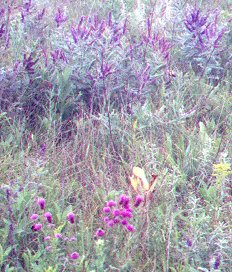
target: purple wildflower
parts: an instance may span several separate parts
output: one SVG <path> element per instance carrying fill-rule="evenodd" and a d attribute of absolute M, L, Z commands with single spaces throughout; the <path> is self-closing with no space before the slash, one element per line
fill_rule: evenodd
<path fill-rule="evenodd" d="M 103 237 L 105 235 L 105 231 L 101 229 L 98 229 L 96 232 L 96 236 L 99 237 Z"/>
<path fill-rule="evenodd" d="M 44 241 L 47 241 L 51 239 L 51 236 L 46 236 L 45 238 L 44 236 Z"/>
<path fill-rule="evenodd" d="M 38 214 L 31 214 L 33 215 L 29 218 L 32 220 L 37 220 L 39 216 Z"/>
<path fill-rule="evenodd" d="M 34 231 L 40 231 L 42 228 L 42 224 L 40 223 L 38 223 L 36 224 L 32 227 L 33 232 Z"/>
<path fill-rule="evenodd" d="M 71 224 L 74 224 L 75 218 L 75 214 L 73 212 L 69 212 L 67 216 L 69 221 L 70 221 Z"/>
<path fill-rule="evenodd" d="M 37 201 L 37 202 L 42 210 L 44 210 L 46 205 L 46 202 L 44 198 L 39 198 Z"/>
<path fill-rule="evenodd" d="M 105 223 L 109 222 L 110 218 L 109 220 L 109 217 L 104 217 L 104 222 L 107 222 Z"/>
<path fill-rule="evenodd" d="M 144 201 L 144 197 L 141 195 L 137 195 L 136 198 L 134 206 L 137 207 Z"/>
<path fill-rule="evenodd" d="M 120 198 L 119 204 L 126 208 L 126 206 L 127 208 L 130 202 L 130 197 L 126 195 L 121 195 Z"/>
<path fill-rule="evenodd" d="M 61 24 L 62 23 L 67 21 L 69 17 L 65 15 L 64 11 L 59 8 L 58 9 L 58 10 L 55 17 L 55 20 L 57 24 L 57 26 L 58 28 Z"/>
<path fill-rule="evenodd" d="M 219 269 L 221 262 L 221 257 L 222 256 L 218 255 L 215 261 L 214 265 L 214 269 Z"/>
<path fill-rule="evenodd" d="M 122 225 L 128 225 L 128 221 L 125 219 L 124 218 L 121 222 Z"/>
<path fill-rule="evenodd" d="M 190 248 L 191 247 L 193 243 L 192 242 L 190 238 L 188 236 L 187 240 L 187 244 Z"/>
<path fill-rule="evenodd" d="M 135 227 L 133 225 L 129 224 L 126 226 L 128 231 L 133 232 L 135 231 Z"/>
<path fill-rule="evenodd" d="M 107 225 L 109 226 L 107 227 L 113 227 L 115 225 L 114 220 L 109 220 Z"/>
<path fill-rule="evenodd" d="M 117 202 L 112 200 L 110 200 L 107 202 L 107 206 L 110 207 L 115 207 L 117 204 Z"/>
<path fill-rule="evenodd" d="M 71 243 L 72 241 L 76 241 L 78 239 L 75 237 L 71 237 L 70 239 Z"/>
<path fill-rule="evenodd" d="M 56 233 L 55 236 L 55 238 L 61 239 L 62 238 L 62 234 L 60 233 Z"/>
<path fill-rule="evenodd" d="M 52 223 L 52 218 L 53 220 L 52 215 L 50 212 L 46 212 L 44 215 L 46 218 L 48 222 L 48 223 Z"/>
<path fill-rule="evenodd" d="M 104 207 L 103 210 L 104 213 L 110 213 L 111 211 L 110 207 Z"/>
<path fill-rule="evenodd" d="M 131 212 L 127 210 L 123 210 L 121 213 L 121 215 L 125 218 L 132 218 L 133 216 L 132 212 Z"/>
<path fill-rule="evenodd" d="M 74 252 L 70 254 L 70 258 L 75 260 L 76 258 L 77 260 L 80 256 L 78 252 Z"/>
<path fill-rule="evenodd" d="M 121 211 L 119 209 L 115 209 L 113 212 L 114 216 L 120 216 L 121 215 Z"/>

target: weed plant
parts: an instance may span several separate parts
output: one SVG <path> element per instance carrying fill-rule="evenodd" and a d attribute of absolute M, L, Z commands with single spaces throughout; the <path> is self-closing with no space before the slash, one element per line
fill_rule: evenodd
<path fill-rule="evenodd" d="M 0 8 L 0 183 L 0 271 L 89 271 L 145 271 L 185 272 L 204 271 L 231 272 L 231 160 L 232 110 L 231 87 L 232 65 L 231 12 L 230 1 L 180 1 L 126 1 L 122 0 L 112 1 L 99 0 L 93 1 L 57 1 L 1 1 Z M 148 189 L 142 186 L 134 189 L 130 182 L 131 171 L 134 166 L 144 169 L 147 180 L 152 184 Z M 136 179 L 141 186 L 144 176 Z"/>

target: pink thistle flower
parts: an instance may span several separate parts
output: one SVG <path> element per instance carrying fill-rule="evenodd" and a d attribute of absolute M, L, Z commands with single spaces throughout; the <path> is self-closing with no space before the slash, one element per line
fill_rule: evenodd
<path fill-rule="evenodd" d="M 38 231 L 42 230 L 42 224 L 40 223 L 38 223 L 34 225 L 33 228 L 34 231 Z"/>
<path fill-rule="evenodd" d="M 137 195 L 136 198 L 134 206 L 136 207 L 140 207 L 138 206 L 144 201 L 144 197 L 141 195 Z"/>
<path fill-rule="evenodd" d="M 115 224 L 120 223 L 120 218 L 119 217 L 115 217 L 113 220 Z"/>
<path fill-rule="evenodd" d="M 98 229 L 96 232 L 96 236 L 99 237 L 103 237 L 105 235 L 105 231 L 101 229 Z"/>
<path fill-rule="evenodd" d="M 110 200 L 107 202 L 107 206 L 110 207 L 115 207 L 117 204 L 117 202 L 112 200 Z"/>
<path fill-rule="evenodd" d="M 132 218 L 133 216 L 132 212 L 131 212 L 127 210 L 123 210 L 121 213 L 121 215 L 125 218 Z"/>
<path fill-rule="evenodd" d="M 38 198 L 37 202 L 42 210 L 44 210 L 46 205 L 46 202 L 44 198 Z"/>
<path fill-rule="evenodd" d="M 135 231 L 135 227 L 132 225 L 129 224 L 126 226 L 128 231 L 133 232 Z"/>
<path fill-rule="evenodd" d="M 52 223 L 52 218 L 53 220 L 52 215 L 50 212 L 46 212 L 44 215 L 46 218 L 48 222 L 48 223 Z"/>
<path fill-rule="evenodd" d="M 70 221 L 71 224 L 74 224 L 75 218 L 75 214 L 73 212 L 69 212 L 67 216 L 69 221 Z"/>
<path fill-rule="evenodd" d="M 120 198 L 119 204 L 123 206 L 125 208 L 129 206 L 130 201 L 130 197 L 126 195 L 121 195 Z"/>
<path fill-rule="evenodd" d="M 56 233 L 55 236 L 55 238 L 61 239 L 62 238 L 62 234 L 60 233 Z"/>
<path fill-rule="evenodd" d="M 114 216 L 120 216 L 121 215 L 121 211 L 119 209 L 115 209 L 113 212 Z"/>
<path fill-rule="evenodd" d="M 44 241 L 47 241 L 51 239 L 51 236 L 46 236 L 45 238 L 44 236 Z"/>
<path fill-rule="evenodd" d="M 76 258 L 77 260 L 80 256 L 78 252 L 74 252 L 70 254 L 70 258 L 75 260 Z"/>
<path fill-rule="evenodd" d="M 103 210 L 104 213 L 110 213 L 111 211 L 110 207 L 104 207 Z"/>
<path fill-rule="evenodd" d="M 128 221 L 125 219 L 124 218 L 121 222 L 122 225 L 128 225 Z"/>
<path fill-rule="evenodd" d="M 32 220 L 37 220 L 39 217 L 39 215 L 37 214 L 32 214 L 30 218 Z"/>
<path fill-rule="evenodd" d="M 113 220 L 110 220 L 107 225 L 109 226 L 107 227 L 113 227 L 115 224 Z"/>
<path fill-rule="evenodd" d="M 104 217 L 104 222 L 107 222 L 105 223 L 109 222 L 110 218 L 109 220 L 109 217 Z"/>

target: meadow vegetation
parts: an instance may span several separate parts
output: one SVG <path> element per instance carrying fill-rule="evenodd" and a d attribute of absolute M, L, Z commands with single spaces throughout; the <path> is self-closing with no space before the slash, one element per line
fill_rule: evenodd
<path fill-rule="evenodd" d="M 7 0 L 0 4 L 0 239 L 0 271 L 44 271 L 48 272 L 73 271 L 99 272 L 108 271 L 181 272 L 214 271 L 229 272 L 232 266 L 231 241 L 231 174 L 232 98 L 231 94 L 232 62 L 232 10 L 229 0 L 190 1 L 160 0 L 93 0 L 76 1 L 34 0 Z"/>

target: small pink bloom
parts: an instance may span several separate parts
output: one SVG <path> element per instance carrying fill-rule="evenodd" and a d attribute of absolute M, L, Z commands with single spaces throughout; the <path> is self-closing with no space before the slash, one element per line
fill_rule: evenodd
<path fill-rule="evenodd" d="M 129 224 L 126 226 L 128 231 L 133 232 L 135 231 L 135 227 L 132 225 Z"/>
<path fill-rule="evenodd" d="M 121 195 L 120 198 L 119 204 L 123 206 L 125 208 L 129 206 L 130 201 L 130 197 L 126 195 Z"/>
<path fill-rule="evenodd" d="M 48 222 L 48 223 L 52 223 L 52 214 L 50 212 L 46 212 L 44 215 L 46 218 Z"/>
<path fill-rule="evenodd" d="M 96 236 L 99 237 L 101 237 L 105 235 L 105 231 L 101 229 L 98 229 L 96 232 Z"/>
<path fill-rule="evenodd" d="M 40 231 L 42 228 L 42 224 L 40 223 L 38 223 L 34 225 L 33 228 L 34 231 Z"/>
<path fill-rule="evenodd" d="M 110 207 L 104 207 L 103 210 L 104 213 L 110 213 L 111 211 Z"/>
<path fill-rule="evenodd" d="M 134 206 L 137 207 L 144 201 L 144 197 L 141 195 L 137 195 L 136 198 Z"/>
<path fill-rule="evenodd" d="M 109 220 L 109 217 L 104 217 L 104 222 L 107 222 L 105 223 L 109 222 L 110 218 Z"/>
<path fill-rule="evenodd" d="M 44 198 L 38 198 L 37 203 L 39 204 L 40 208 L 44 210 L 46 205 L 46 202 Z"/>
<path fill-rule="evenodd" d="M 110 227 L 113 227 L 115 224 L 113 220 L 110 220 L 107 225 Z"/>
<path fill-rule="evenodd" d="M 115 224 L 120 223 L 120 218 L 119 217 L 115 217 L 113 220 Z"/>
<path fill-rule="evenodd" d="M 115 207 L 117 204 L 117 202 L 112 200 L 110 200 L 107 202 L 107 206 L 110 207 Z"/>
<path fill-rule="evenodd" d="M 32 214 L 30 218 L 32 220 L 37 220 L 39 217 L 39 215 L 37 214 Z"/>
<path fill-rule="evenodd" d="M 69 221 L 70 221 L 71 224 L 74 224 L 75 218 L 75 214 L 73 212 L 69 212 L 67 216 Z"/>
<path fill-rule="evenodd" d="M 80 256 L 78 252 L 73 252 L 72 254 L 71 252 L 70 258 L 73 259 L 78 259 Z"/>
<path fill-rule="evenodd" d="M 62 238 L 62 234 L 60 233 L 56 233 L 55 236 L 56 238 L 61 239 Z"/>
<path fill-rule="evenodd" d="M 71 236 L 70 241 L 76 241 L 78 239 L 76 237 L 72 237 Z"/>
<path fill-rule="evenodd" d="M 46 236 L 45 238 L 44 236 L 44 241 L 47 241 L 51 239 L 51 236 Z"/>
<path fill-rule="evenodd" d="M 127 210 L 123 210 L 121 213 L 121 215 L 125 218 L 132 218 L 133 216 L 132 212 L 131 212 Z"/>
<path fill-rule="evenodd" d="M 129 222 L 125 219 L 124 218 L 121 222 L 122 225 L 127 225 L 128 223 Z"/>
<path fill-rule="evenodd" d="M 121 211 L 119 209 L 115 209 L 113 212 L 114 216 L 120 216 L 121 215 Z"/>

